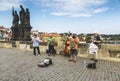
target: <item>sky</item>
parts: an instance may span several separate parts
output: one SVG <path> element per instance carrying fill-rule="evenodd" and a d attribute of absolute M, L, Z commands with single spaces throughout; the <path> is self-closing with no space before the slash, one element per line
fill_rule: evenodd
<path fill-rule="evenodd" d="M 16 10 L 19 15 L 20 7 L 21 4 L 24 8 L 24 9 L 28 8 L 30 12 L 30 23 L 33 28 L 31 29 L 35 30 L 39 30 L 39 32 L 54 33 L 62 33 L 70 31 L 72 33 L 92 33 L 96 32 L 102 34 L 120 34 L 120 0 L 0 0 L 0 26 L 4 26 L 11 29 L 13 17 L 12 14 L 12 8 L 14 5 L 14 10 Z"/>

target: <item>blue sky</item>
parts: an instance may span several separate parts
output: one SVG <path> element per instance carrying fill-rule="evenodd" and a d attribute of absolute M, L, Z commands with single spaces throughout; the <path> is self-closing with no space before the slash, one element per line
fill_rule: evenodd
<path fill-rule="evenodd" d="M 120 34 L 120 0 L 0 0 L 0 25 L 10 28 L 12 25 L 12 6 L 14 6 L 14 8 L 17 12 L 19 14 L 20 9 L 19 5 L 23 5 L 24 9 L 27 8 L 29 8 L 30 14 L 31 20 L 30 18 L 31 23 L 31 27 L 32 25 L 33 29 L 38 30 L 41 32 L 48 32 L 48 33 L 52 32 L 56 32 L 61 33 L 71 31 L 69 32 L 76 33 L 92 33 L 97 32 L 101 34 Z"/>

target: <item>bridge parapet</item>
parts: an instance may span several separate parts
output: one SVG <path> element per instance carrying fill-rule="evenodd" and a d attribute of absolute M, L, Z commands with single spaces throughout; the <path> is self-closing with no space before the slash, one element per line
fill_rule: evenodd
<path fill-rule="evenodd" d="M 110 60 L 115 61 L 120 61 L 120 44 L 101 44 L 101 48 L 99 49 L 98 50 L 98 59 Z M 32 42 L 31 41 L 29 42 L 25 42 L 18 41 L 14 42 L 14 43 L 16 46 L 16 48 L 24 50 L 33 50 L 32 47 Z M 88 51 L 89 44 L 79 44 L 78 55 L 78 56 L 82 57 L 89 58 L 88 55 L 89 54 Z M 64 51 L 64 44 L 61 42 L 60 42 L 56 44 L 55 48 L 57 52 L 57 54 L 60 54 L 61 51 Z M 13 46 L 13 42 L 0 42 L 0 47 L 8 48 L 12 48 L 14 45 Z M 46 52 L 46 50 L 48 47 L 47 43 L 45 42 L 41 43 L 40 44 L 40 48 L 41 52 Z"/>

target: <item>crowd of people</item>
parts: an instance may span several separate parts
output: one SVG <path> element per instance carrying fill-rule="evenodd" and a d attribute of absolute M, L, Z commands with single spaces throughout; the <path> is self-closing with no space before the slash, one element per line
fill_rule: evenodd
<path fill-rule="evenodd" d="M 10 41 L 11 39 L 12 33 L 11 32 L 7 33 L 4 33 L 0 32 L 0 40 Z"/>
<path fill-rule="evenodd" d="M 68 56 L 69 57 L 70 56 L 69 62 L 73 62 L 76 63 L 77 59 L 78 51 L 79 39 L 77 35 L 76 34 L 72 34 L 68 36 L 65 36 L 63 40 L 62 39 L 64 46 L 64 51 L 63 49 L 64 53 L 64 56 Z M 48 55 L 49 56 L 53 55 L 54 57 L 56 53 L 55 47 L 54 49 L 55 44 L 55 40 L 52 35 L 53 34 L 49 35 L 49 38 L 47 39 L 48 47 L 47 51 Z M 38 52 L 38 57 L 40 54 L 39 42 L 42 42 L 42 40 L 40 40 L 40 39 L 35 33 L 32 38 L 33 46 L 33 55 L 37 55 L 36 52 L 36 48 Z M 93 44 L 96 45 L 98 48 L 100 45 L 100 41 L 101 43 L 100 39 L 101 40 L 99 35 L 96 33 L 94 33 L 94 35 L 91 40 L 91 43 L 95 43 Z"/>

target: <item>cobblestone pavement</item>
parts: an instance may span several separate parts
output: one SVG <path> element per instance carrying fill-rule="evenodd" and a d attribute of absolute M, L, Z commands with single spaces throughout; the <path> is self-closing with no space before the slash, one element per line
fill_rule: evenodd
<path fill-rule="evenodd" d="M 97 64 L 97 69 L 90 69 L 84 68 L 84 60 L 89 61 L 88 59 L 82 58 L 77 57 L 77 63 L 68 62 L 68 57 L 66 58 L 61 55 L 52 56 L 48 56 L 44 53 L 40 55 L 42 56 L 34 56 L 32 55 L 32 51 L 22 50 L 21 50 L 14 48 L 7 49 L 5 48 L 0 48 L 0 81 L 120 81 L 120 63 L 118 62 L 114 62 L 99 60 Z M 45 68 L 42 68 L 37 66 L 38 62 L 42 60 L 47 57 L 48 57 L 52 59 L 53 63 L 54 64 Z"/>

